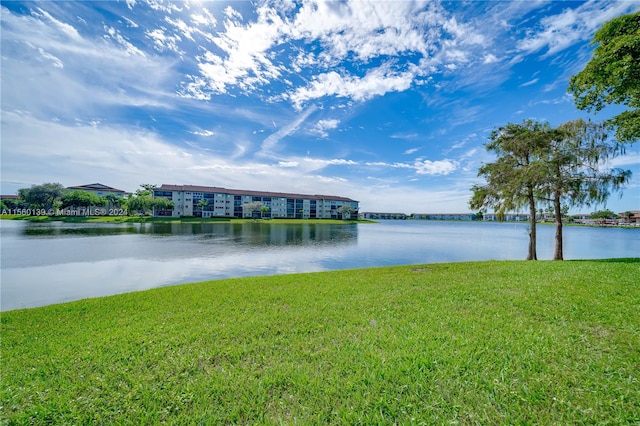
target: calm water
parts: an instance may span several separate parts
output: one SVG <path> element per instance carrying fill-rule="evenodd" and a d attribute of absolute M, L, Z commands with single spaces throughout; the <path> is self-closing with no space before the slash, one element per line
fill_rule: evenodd
<path fill-rule="evenodd" d="M 376 224 L 322 225 L 302 224 L 298 225 L 225 224 L 99 224 L 32 223 L 2 220 L 0 224 L 1 292 L 0 308 L 4 311 L 139 290 L 162 286 L 220 278 L 319 271 L 392 265 L 494 259 L 525 259 L 528 238 L 526 224 L 417 221 L 386 221 Z M 640 230 L 573 227 L 565 227 L 565 259 L 640 257 Z M 551 259 L 553 251 L 554 226 L 539 226 L 538 259 Z"/>

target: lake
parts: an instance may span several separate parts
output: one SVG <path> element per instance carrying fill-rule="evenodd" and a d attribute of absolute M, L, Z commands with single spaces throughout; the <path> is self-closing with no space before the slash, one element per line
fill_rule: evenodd
<path fill-rule="evenodd" d="M 147 289 L 162 286 L 222 278 L 307 272 L 409 264 L 489 260 L 518 260 L 526 258 L 528 237 L 526 224 L 479 222 L 385 221 L 374 224 L 326 224 L 196 223 L 100 224 L 55 222 L 43 223 L 3 220 L 0 224 L 0 310 L 5 311 Z M 640 229 L 617 228 L 564 227 L 565 259 L 640 257 Z M 538 227 L 538 259 L 552 259 L 555 228 L 544 224 Z"/>

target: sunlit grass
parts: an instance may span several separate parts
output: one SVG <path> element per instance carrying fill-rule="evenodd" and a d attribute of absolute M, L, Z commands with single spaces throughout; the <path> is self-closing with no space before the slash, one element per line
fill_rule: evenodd
<path fill-rule="evenodd" d="M 2 419 L 10 424 L 319 424 L 639 424 L 640 415 L 640 258 L 602 261 L 536 262 L 513 261 L 437 264 L 233 279 L 164 288 L 39 308 L 2 313 Z"/>

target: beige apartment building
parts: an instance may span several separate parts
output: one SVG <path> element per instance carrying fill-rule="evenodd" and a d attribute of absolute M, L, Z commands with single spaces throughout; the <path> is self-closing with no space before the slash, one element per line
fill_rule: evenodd
<path fill-rule="evenodd" d="M 211 217 L 259 218 L 336 219 L 354 219 L 358 217 L 359 202 L 345 197 L 326 195 L 315 195 L 273 192 L 231 189 L 216 187 L 189 185 L 172 185 L 164 184 L 154 189 L 154 197 L 162 197 L 173 201 L 174 205 L 173 209 L 154 211 L 154 216 L 166 216 L 177 217 L 186 216 L 210 218 Z"/>

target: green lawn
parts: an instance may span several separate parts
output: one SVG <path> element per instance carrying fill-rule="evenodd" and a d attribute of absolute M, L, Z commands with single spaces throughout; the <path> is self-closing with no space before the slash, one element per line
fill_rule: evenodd
<path fill-rule="evenodd" d="M 612 424 L 640 424 L 640 258 L 597 261 L 510 261 L 437 264 L 232 279 L 163 288 L 39 308 L 1 313 L 2 358 L 1 419 L 6 424 L 341 424 L 505 424 Z"/>

